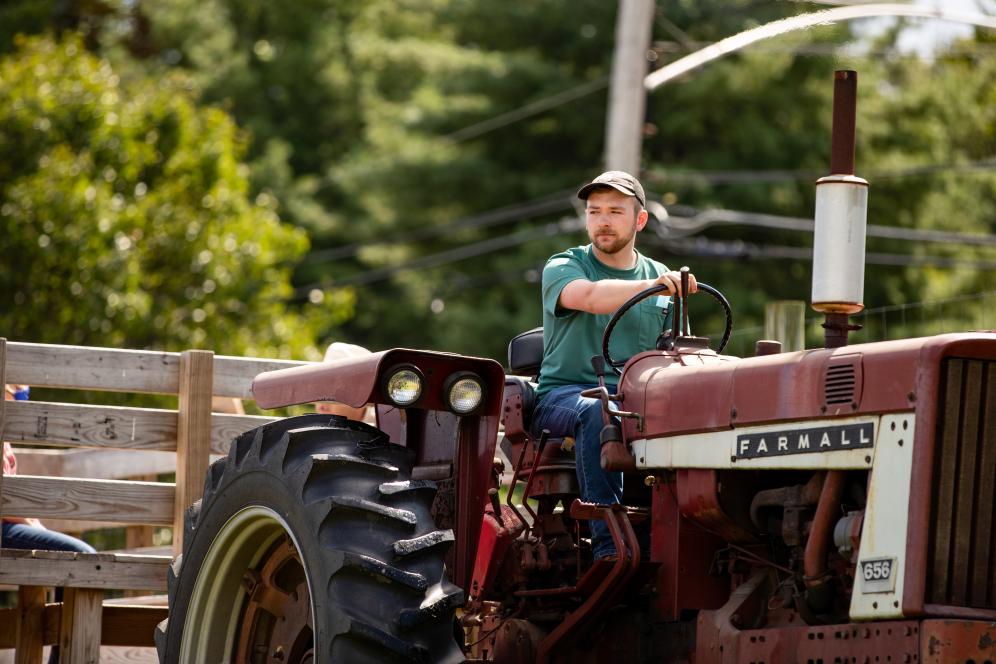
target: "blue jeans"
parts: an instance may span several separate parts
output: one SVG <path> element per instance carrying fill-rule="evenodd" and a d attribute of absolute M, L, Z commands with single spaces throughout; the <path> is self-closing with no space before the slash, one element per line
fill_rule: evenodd
<path fill-rule="evenodd" d="M 600 435 L 603 425 L 601 400 L 580 396 L 580 392 L 598 385 L 567 385 L 552 390 L 542 397 L 534 411 L 532 429 L 536 433 L 548 428 L 552 437 L 572 436 L 575 440 L 576 471 L 583 501 L 600 504 L 622 503 L 623 473 L 603 470 L 600 464 Z M 603 520 L 589 520 L 594 559 L 606 557 L 617 553 L 608 528 Z"/>
<path fill-rule="evenodd" d="M 20 523 L 2 522 L 2 539 L 0 539 L 0 546 L 11 549 L 63 551 L 94 553 L 95 549 L 86 542 L 62 533 L 35 527 Z"/>
<path fill-rule="evenodd" d="M 3 522 L 0 534 L 0 547 L 11 549 L 34 550 L 67 551 L 87 553 L 95 553 L 95 548 L 83 541 L 60 532 L 48 530 L 20 523 Z M 49 664 L 58 664 L 60 658 L 58 645 L 50 650 Z M 55 588 L 55 602 L 61 602 L 63 597 L 62 588 Z"/>

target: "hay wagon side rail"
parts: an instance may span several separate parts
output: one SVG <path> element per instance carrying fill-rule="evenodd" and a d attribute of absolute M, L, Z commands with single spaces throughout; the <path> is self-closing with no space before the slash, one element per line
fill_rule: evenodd
<path fill-rule="evenodd" d="M 205 474 L 212 455 L 226 455 L 231 438 L 274 418 L 211 412 L 213 396 L 251 399 L 252 377 L 263 371 L 295 366 L 302 362 L 219 356 L 199 349 L 178 353 L 10 342 L 0 337 L 0 382 L 69 389 L 177 395 L 176 410 L 30 401 L 0 401 L 0 438 L 18 447 L 19 474 L 0 477 L 0 516 L 41 518 L 52 529 L 75 531 L 101 527 L 128 526 L 129 548 L 151 539 L 151 527 L 173 527 L 173 556 L 182 549 L 184 510 L 201 497 Z M 103 601 L 105 589 L 164 593 L 171 556 L 112 553 L 85 554 L 3 549 L 0 541 L 0 585 L 18 587 L 18 606 L 0 610 L 0 649 L 14 648 L 17 664 L 41 663 L 43 645 L 60 644 L 63 661 L 99 661 L 100 645 L 153 646 L 153 627 L 166 616 L 166 607 Z M 65 586 L 63 602 L 45 604 L 45 587 Z M 131 477 L 154 479 L 155 474 L 176 471 L 176 483 L 121 479 Z M 26 451 L 30 445 L 59 446 L 60 450 Z"/>

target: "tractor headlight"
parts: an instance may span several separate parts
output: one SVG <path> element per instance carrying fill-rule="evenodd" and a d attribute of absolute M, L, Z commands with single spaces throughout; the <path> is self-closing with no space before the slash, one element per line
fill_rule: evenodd
<path fill-rule="evenodd" d="M 452 375 L 447 379 L 445 393 L 446 401 L 452 411 L 460 415 L 466 415 L 477 409 L 483 401 L 485 392 L 483 380 L 475 374 L 468 372 L 462 372 Z"/>
<path fill-rule="evenodd" d="M 386 382 L 386 392 L 389 399 L 396 405 L 400 407 L 410 406 L 418 400 L 422 393 L 424 381 L 420 371 L 411 366 L 404 366 L 396 369 L 390 374 Z"/>

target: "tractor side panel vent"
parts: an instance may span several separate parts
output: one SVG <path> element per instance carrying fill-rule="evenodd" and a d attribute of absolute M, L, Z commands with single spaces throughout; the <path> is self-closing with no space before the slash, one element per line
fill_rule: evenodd
<path fill-rule="evenodd" d="M 938 396 L 937 421 L 933 466 L 932 499 L 925 603 L 985 609 L 996 609 L 996 472 L 996 361 L 955 358 L 947 358 L 942 365 Z"/>
<path fill-rule="evenodd" d="M 861 385 L 861 356 L 856 354 L 833 359 L 827 366 L 823 384 L 824 392 L 824 403 L 828 406 L 846 404 L 855 404 L 860 401 Z"/>

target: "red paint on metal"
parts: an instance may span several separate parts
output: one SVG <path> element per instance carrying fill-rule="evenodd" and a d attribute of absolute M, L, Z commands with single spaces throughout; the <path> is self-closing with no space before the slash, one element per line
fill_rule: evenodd
<path fill-rule="evenodd" d="M 335 401 L 356 407 L 375 401 L 373 397 L 381 363 L 391 351 L 382 351 L 371 355 L 343 358 L 332 361 L 262 373 L 255 377 L 252 386 L 253 396 L 260 408 L 267 409 L 318 401 Z"/>
<path fill-rule="evenodd" d="M 638 430 L 635 421 L 627 420 L 623 424 L 627 440 L 709 431 L 776 422 L 909 411 L 919 406 L 907 396 L 922 390 L 923 372 L 935 372 L 940 358 L 949 355 L 981 356 L 991 349 L 996 337 L 990 333 L 962 333 L 848 346 L 838 349 L 820 349 L 737 360 L 704 352 L 693 353 L 653 352 L 640 354 L 630 361 L 621 379 L 622 408 L 644 414 L 643 431 Z M 826 367 L 860 353 L 861 382 L 855 395 L 859 399 L 857 409 L 850 404 L 825 404 Z M 929 389 L 936 390 L 936 374 L 931 374 Z M 696 365 L 696 371 L 680 371 L 684 367 Z"/>
<path fill-rule="evenodd" d="M 393 349 L 365 356 L 355 357 L 262 373 L 254 379 L 252 391 L 258 405 L 266 409 L 320 401 L 335 401 L 356 407 L 369 403 L 388 403 L 386 395 L 382 394 L 381 382 L 393 368 L 403 365 L 414 365 L 424 374 L 425 383 L 421 397 L 410 407 L 425 410 L 449 410 L 443 393 L 446 379 L 453 374 L 462 371 L 469 371 L 481 375 L 486 389 L 485 404 L 481 412 L 497 415 L 503 393 L 504 373 L 500 365 L 493 360 L 426 351 L 403 349 Z"/>
<path fill-rule="evenodd" d="M 472 600 L 485 596 L 492 585 L 496 575 L 504 560 L 512 541 L 522 532 L 524 526 L 511 509 L 506 506 L 501 506 L 501 518 L 506 527 L 498 526 L 490 505 L 486 507 L 480 535 L 472 581 L 468 594 Z"/>
<path fill-rule="evenodd" d="M 624 436 L 626 440 L 650 437 L 662 430 L 712 430 L 728 428 L 730 424 L 729 414 L 732 404 L 727 374 L 736 363 L 735 358 L 720 356 L 709 350 L 654 352 L 640 353 L 629 361 L 620 380 L 618 392 L 623 396 L 622 409 L 644 414 L 642 431 L 638 429 L 637 420 L 623 418 Z M 685 368 L 694 368 L 694 371 L 681 371 Z"/>
<path fill-rule="evenodd" d="M 996 623 L 964 620 L 926 620 L 920 624 L 920 646 L 921 654 L 920 661 L 924 664 L 945 664 L 951 662 L 990 662 L 996 659 Z"/>
<path fill-rule="evenodd" d="M 937 408 L 942 360 L 946 357 L 990 358 L 995 355 L 996 335 L 991 332 L 941 335 L 924 339 L 919 361 L 920 365 L 914 388 L 905 394 L 912 408 L 915 404 L 917 418 L 915 428 L 907 543 L 906 566 L 902 604 L 904 616 L 926 616 L 925 597 L 930 529 L 931 501 L 934 466 Z M 956 615 L 946 608 L 940 613 L 935 606 L 931 611 L 932 615 Z M 980 617 L 974 612 L 969 617 Z"/>
<path fill-rule="evenodd" d="M 923 607 L 923 616 L 931 618 L 941 618 L 973 620 L 996 621 L 996 610 L 991 610 L 968 607 L 941 605 L 926 603 Z"/>
<path fill-rule="evenodd" d="M 716 471 L 705 469 L 683 469 L 676 471 L 677 503 L 681 513 L 731 542 L 753 542 L 757 539 L 728 515 L 720 504 L 719 485 Z"/>
<path fill-rule="evenodd" d="M 730 593 L 728 576 L 710 573 L 716 552 L 727 544 L 723 539 L 693 524 L 683 517 L 680 512 L 673 482 L 661 479 L 654 487 L 652 498 L 651 561 L 661 563 L 656 575 L 657 599 L 655 603 L 657 619 L 665 621 L 679 620 L 683 609 L 714 609 L 721 606 Z"/>
<path fill-rule="evenodd" d="M 253 382 L 253 394 L 261 408 L 272 408 L 316 401 L 335 401 L 356 407 L 369 403 L 379 404 L 378 413 L 393 442 L 413 449 L 418 464 L 453 463 L 456 488 L 453 582 L 467 589 L 471 583 L 476 550 L 478 543 L 496 444 L 505 373 L 500 364 L 492 360 L 425 351 L 394 349 L 356 358 L 349 358 L 260 374 Z M 473 372 L 482 378 L 485 389 L 484 403 L 474 415 L 459 417 L 449 411 L 444 392 L 447 378 L 461 371 Z M 388 401 L 382 390 L 382 383 L 390 372 L 402 365 L 415 366 L 424 377 L 422 393 L 413 405 L 399 412 L 382 408 Z"/>
<path fill-rule="evenodd" d="M 455 535 L 454 582 L 465 588 L 470 588 L 484 510 L 489 503 L 488 492 L 491 472 L 497 440 L 499 419 L 497 415 L 461 418 L 456 450 L 455 477 L 457 489 L 457 507 Z M 501 384 L 493 381 L 491 385 Z"/>
<path fill-rule="evenodd" d="M 536 660 L 540 664 L 546 664 L 559 647 L 603 616 L 606 610 L 614 606 L 620 595 L 628 589 L 628 583 L 640 566 L 640 548 L 624 507 L 618 504 L 607 506 L 589 504 L 576 500 L 571 505 L 570 514 L 576 519 L 603 519 L 608 527 L 618 554 L 611 568 L 583 603 L 566 617 L 541 643 Z M 578 589 L 592 576 L 602 574 L 597 562 L 578 583 Z"/>
<path fill-rule="evenodd" d="M 822 626 L 806 626 L 793 610 L 785 608 L 772 608 L 765 603 L 775 584 L 774 578 L 766 572 L 758 572 L 735 590 L 722 608 L 714 611 L 701 611 L 698 616 L 696 646 L 692 660 L 699 664 L 739 664 L 743 662 L 770 662 L 775 663 L 829 661 L 886 662 L 920 662 L 921 646 L 920 623 L 911 620 L 856 623 Z"/>

